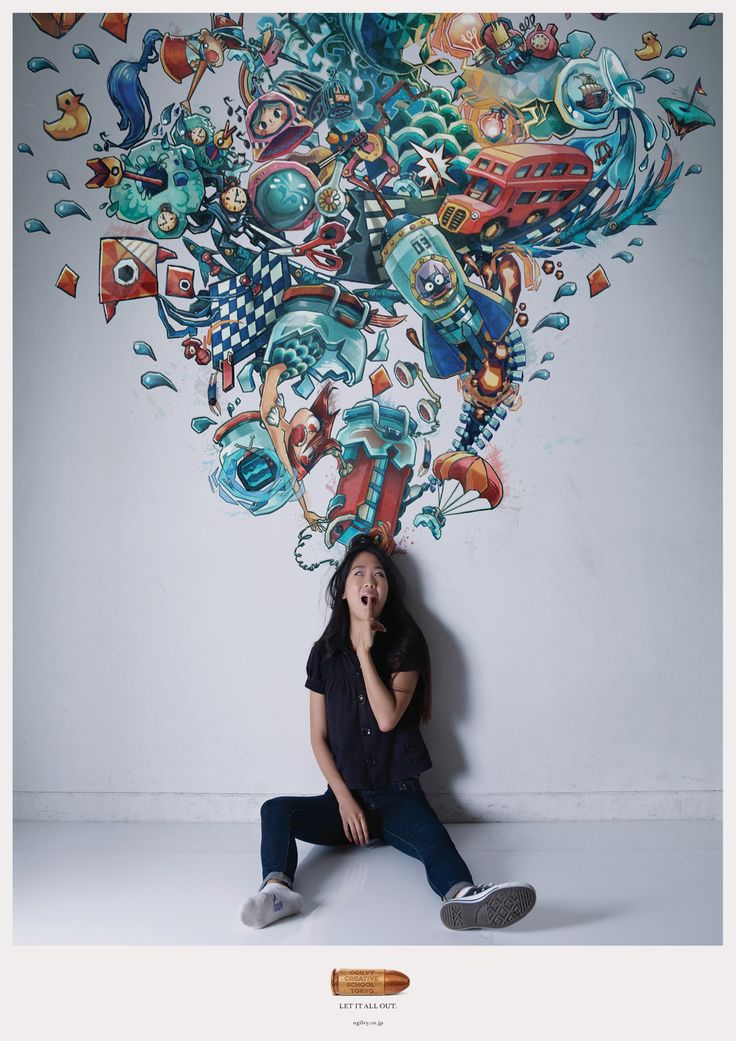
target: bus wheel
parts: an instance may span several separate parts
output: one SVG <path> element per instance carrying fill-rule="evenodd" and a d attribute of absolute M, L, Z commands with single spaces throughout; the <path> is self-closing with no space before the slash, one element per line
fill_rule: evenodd
<path fill-rule="evenodd" d="M 540 210 L 538 211 L 532 211 L 526 219 L 524 223 L 528 225 L 534 224 L 540 221 L 545 215 L 545 211 Z"/>
<path fill-rule="evenodd" d="M 483 228 L 480 234 L 481 243 L 487 244 L 497 237 L 505 227 L 505 220 L 497 219 L 492 221 Z"/>

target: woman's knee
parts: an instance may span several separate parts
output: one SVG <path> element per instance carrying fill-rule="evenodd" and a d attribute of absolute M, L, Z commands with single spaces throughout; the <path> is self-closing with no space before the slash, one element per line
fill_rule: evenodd
<path fill-rule="evenodd" d="M 265 825 L 283 820 L 289 815 L 291 807 L 290 805 L 292 800 L 288 797 L 281 796 L 273 798 L 265 801 L 262 805 L 260 811 L 261 823 Z"/>

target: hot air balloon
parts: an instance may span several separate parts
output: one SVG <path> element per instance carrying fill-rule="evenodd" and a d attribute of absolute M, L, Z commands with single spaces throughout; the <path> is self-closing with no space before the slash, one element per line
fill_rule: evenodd
<path fill-rule="evenodd" d="M 413 525 L 429 527 L 434 537 L 439 539 L 447 517 L 454 514 L 488 511 L 497 507 L 503 496 L 503 486 L 499 476 L 487 460 L 471 453 L 456 451 L 442 453 L 433 463 L 432 472 L 438 483 L 438 506 L 427 506 L 414 518 Z M 448 481 L 458 482 L 452 491 L 446 494 Z"/>

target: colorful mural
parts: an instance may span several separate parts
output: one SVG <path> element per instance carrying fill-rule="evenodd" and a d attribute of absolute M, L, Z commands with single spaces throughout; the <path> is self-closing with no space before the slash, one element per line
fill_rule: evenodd
<path fill-rule="evenodd" d="M 165 350 L 176 349 L 210 373 L 206 402 L 192 394 L 191 434 L 217 462 L 210 483 L 222 501 L 245 509 L 255 524 L 290 503 L 299 503 L 304 522 L 295 533 L 295 560 L 307 570 L 336 561 L 336 551 L 361 531 L 393 550 L 401 530 L 439 539 L 448 520 L 464 512 L 498 509 L 504 496 L 499 449 L 503 426 L 522 405 L 524 381 L 551 379 L 554 351 L 529 372 L 526 352 L 540 328 L 564 332 L 571 322 L 564 305 L 579 289 L 564 267 L 571 262 L 591 302 L 615 285 L 616 264 L 633 264 L 644 243 L 636 229 L 657 223 L 653 215 L 683 177 L 700 173 L 692 132 L 716 125 L 704 103 L 706 71 L 687 68 L 687 33 L 707 31 L 716 15 L 694 16 L 681 39 L 661 39 L 655 23 L 621 55 L 604 41 L 610 15 L 596 15 L 600 38 L 575 27 L 575 15 L 538 18 L 486 13 L 318 14 L 250 16 L 209 15 L 198 33 L 183 36 L 160 30 L 145 14 L 34 14 L 40 52 L 27 59 L 27 70 L 59 76 L 42 129 L 62 154 L 66 142 L 87 136 L 86 189 L 108 217 L 130 225 L 130 236 L 100 235 L 98 298 L 107 323 L 130 301 L 155 300 L 162 345 L 160 363 L 144 326 L 132 349 L 157 365 L 139 377 L 150 392 L 183 391 L 166 373 Z M 119 116 L 117 127 L 101 126 L 94 99 L 74 89 L 74 69 L 54 62 L 54 42 L 79 27 L 118 40 L 122 57 L 100 73 L 100 88 Z M 315 507 L 313 467 L 327 458 L 334 471 L 333 495 L 323 511 Z M 69 261 L 59 273 L 55 289 L 75 298 L 80 284 L 69 234 Z M 223 96 L 219 111 L 198 102 L 197 90 L 208 72 L 216 76 Z M 94 220 L 77 198 L 55 203 L 56 216 Z M 153 113 L 148 84 L 164 77 L 171 101 Z M 312 537 L 324 540 L 323 560 L 306 562 L 301 550 Z M 73 59 L 101 65 L 91 44 L 74 44 Z M 26 232 L 51 234 L 41 215 L 27 214 Z M 553 309 L 537 303 L 548 280 L 556 284 Z M 453 437 L 442 433 L 442 413 L 457 416 Z M 402 403 L 401 393 L 415 386 L 423 395 L 417 404 Z M 359 400 L 340 405 L 340 388 L 358 388 Z M 54 167 L 47 181 L 69 188 L 67 175 Z M 655 118 L 643 108 L 648 91 L 657 93 Z M 16 146 L 33 159 L 29 143 Z"/>

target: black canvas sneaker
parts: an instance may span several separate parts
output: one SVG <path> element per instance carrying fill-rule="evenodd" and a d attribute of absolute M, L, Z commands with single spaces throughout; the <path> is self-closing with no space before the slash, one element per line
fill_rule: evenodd
<path fill-rule="evenodd" d="M 529 883 L 507 882 L 499 882 L 473 886 L 462 896 L 455 896 L 444 903 L 440 912 L 441 921 L 447 928 L 458 930 L 480 928 L 504 928 L 517 922 L 531 911 L 536 901 L 536 891 Z"/>

